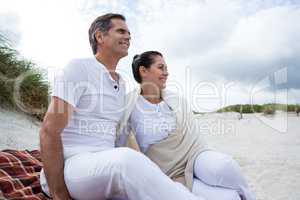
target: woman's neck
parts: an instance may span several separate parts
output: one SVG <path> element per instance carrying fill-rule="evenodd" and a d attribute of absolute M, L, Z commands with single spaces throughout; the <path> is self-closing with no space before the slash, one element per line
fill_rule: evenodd
<path fill-rule="evenodd" d="M 161 96 L 161 92 L 159 88 L 157 87 L 152 86 L 154 85 L 148 84 L 143 84 L 143 86 L 141 86 L 141 95 L 150 102 L 154 104 L 160 103 L 162 100 Z"/>

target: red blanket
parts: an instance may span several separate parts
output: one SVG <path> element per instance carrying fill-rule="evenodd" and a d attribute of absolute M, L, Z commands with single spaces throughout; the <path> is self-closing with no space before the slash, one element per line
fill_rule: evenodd
<path fill-rule="evenodd" d="M 42 168 L 42 164 L 39 150 L 28 151 L 4 150 L 0 152 L 0 200 L 6 199 L 13 200 L 47 200 L 48 198 L 42 193 L 39 180 L 39 174 Z"/>

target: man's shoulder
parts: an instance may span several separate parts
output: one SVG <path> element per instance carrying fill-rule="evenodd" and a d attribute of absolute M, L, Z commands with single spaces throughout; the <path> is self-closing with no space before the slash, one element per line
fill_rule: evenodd
<path fill-rule="evenodd" d="M 92 65 L 90 64 L 94 61 L 93 60 L 92 58 L 76 58 L 69 60 L 69 61 L 62 69 L 62 75 L 67 78 L 73 80 L 86 80 L 88 76 L 88 73 L 87 66 Z"/>
<path fill-rule="evenodd" d="M 76 58 L 69 60 L 69 61 L 66 66 L 65 64 L 64 71 L 76 71 L 86 73 L 87 69 L 86 71 L 87 66 L 90 66 L 95 64 L 95 62 L 93 58 Z"/>
<path fill-rule="evenodd" d="M 76 58 L 72 59 L 69 61 L 67 66 L 80 66 L 88 64 L 92 64 L 95 63 L 95 59 L 91 57 L 87 57 L 89 58 Z"/>

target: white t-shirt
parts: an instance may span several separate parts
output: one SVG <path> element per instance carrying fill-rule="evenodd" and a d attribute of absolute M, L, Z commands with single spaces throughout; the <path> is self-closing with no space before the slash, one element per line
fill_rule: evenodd
<path fill-rule="evenodd" d="M 113 80 L 106 67 L 97 61 L 96 58 L 90 58 L 86 59 L 74 59 L 65 67 L 62 73 L 55 77 L 53 92 L 52 96 L 56 96 L 72 105 L 75 109 L 75 110 L 69 122 L 62 133 L 62 140 L 65 152 L 69 148 L 75 148 L 79 147 L 80 151 L 84 150 L 89 151 L 97 151 L 109 148 L 113 148 L 115 144 L 116 130 L 116 126 L 121 119 L 124 113 L 125 95 L 125 83 L 121 77 L 120 77 L 118 81 Z"/>
<path fill-rule="evenodd" d="M 167 104 L 163 101 L 157 104 L 153 104 L 140 95 L 134 108 L 131 114 L 130 119 L 131 128 L 135 131 L 137 141 L 140 147 L 142 152 L 146 152 L 151 144 L 154 144 L 164 139 L 176 130 L 176 118 L 175 114 Z"/>

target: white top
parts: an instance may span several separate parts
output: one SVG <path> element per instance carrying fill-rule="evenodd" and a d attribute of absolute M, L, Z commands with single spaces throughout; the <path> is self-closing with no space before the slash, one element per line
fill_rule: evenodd
<path fill-rule="evenodd" d="M 131 128 L 135 131 L 137 141 L 141 149 L 141 151 L 145 153 L 148 149 L 150 145 L 159 142 L 167 137 L 176 130 L 176 115 L 167 104 L 163 101 L 157 104 L 153 104 L 148 101 L 142 96 L 140 95 L 130 117 Z"/>
<path fill-rule="evenodd" d="M 107 69 L 93 57 L 94 58 L 72 60 L 64 69 L 62 73 L 55 77 L 53 92 L 52 96 L 56 96 L 72 105 L 75 109 L 75 110 L 68 124 L 62 132 L 62 138 L 64 150 L 74 147 L 80 147 L 81 150 L 93 151 L 97 151 L 108 148 L 114 147 L 116 134 L 116 126 L 121 119 L 124 113 L 125 95 L 125 83 L 120 76 L 118 81 L 113 80 Z"/>

